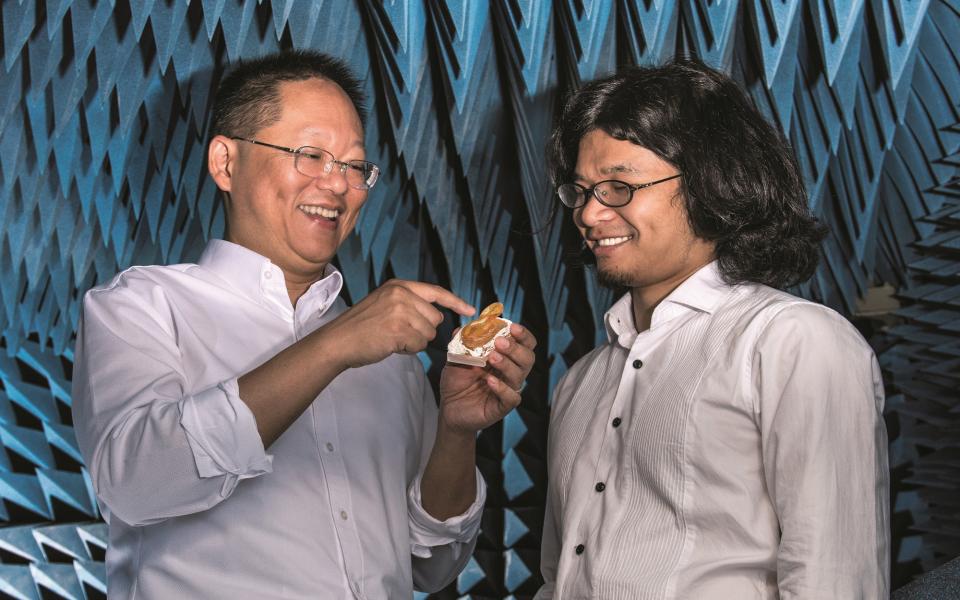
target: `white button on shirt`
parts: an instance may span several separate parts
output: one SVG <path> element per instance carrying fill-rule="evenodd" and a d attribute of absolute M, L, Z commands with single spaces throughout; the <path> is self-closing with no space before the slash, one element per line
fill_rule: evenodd
<path fill-rule="evenodd" d="M 342 372 L 265 453 L 252 413 L 238 395 L 237 379 L 344 311 L 341 274 L 332 268 L 301 297 L 294 309 L 288 297 L 282 272 L 265 258 L 233 243 L 212 240 L 198 264 L 133 268 L 86 294 L 74 375 L 73 405 L 76 433 L 110 531 L 107 570 L 109 596 L 127 598 L 409 598 L 416 582 L 418 589 L 438 589 L 454 578 L 469 558 L 479 527 L 486 486 L 477 473 L 478 499 L 465 514 L 440 523 L 428 515 L 420 504 L 419 478 L 433 444 L 438 410 L 417 357 L 395 355 L 377 364 Z"/>
<path fill-rule="evenodd" d="M 629 293 L 605 315 L 609 341 L 577 362 L 559 383 L 554 396 L 549 435 L 549 485 L 543 540 L 542 570 L 546 583 L 536 598 L 628 600 L 664 599 L 887 598 L 889 535 L 888 480 L 881 373 L 871 350 L 850 323 L 834 311 L 761 285 L 725 285 L 713 262 L 689 278 L 655 308 L 650 329 L 636 333 Z"/>

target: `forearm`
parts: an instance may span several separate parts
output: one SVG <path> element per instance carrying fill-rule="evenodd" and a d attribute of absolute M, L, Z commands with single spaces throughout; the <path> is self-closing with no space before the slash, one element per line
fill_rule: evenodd
<path fill-rule="evenodd" d="M 240 397 L 253 413 L 264 447 L 269 447 L 300 415 L 329 384 L 337 376 L 346 368 L 337 351 L 333 333 L 325 327 L 318 330 L 282 351 L 258 367 L 238 379 Z"/>
<path fill-rule="evenodd" d="M 441 419 L 438 425 L 436 438 L 427 464 L 421 479 L 421 500 L 423 509 L 435 519 L 442 521 L 464 513 L 475 501 L 477 492 L 476 483 L 476 439 L 474 433 L 455 431 L 445 426 Z"/>
<path fill-rule="evenodd" d="M 170 518 L 207 510 L 229 496 L 240 479 L 254 477 L 269 471 L 270 464 L 258 440 L 251 444 L 249 435 L 254 435 L 252 421 L 230 423 L 236 426 L 237 434 L 221 434 L 215 429 L 206 430 L 205 439 L 191 441 L 191 431 L 184 423 L 183 411 L 190 411 L 189 403 L 212 401 L 192 397 L 182 401 L 155 401 L 132 410 L 113 426 L 95 433 L 81 429 L 78 436 L 92 452 L 86 459 L 97 494 L 114 515 L 130 525 L 146 525 Z M 209 419 L 196 424 L 195 433 L 216 420 Z M 201 395 L 211 398 L 221 390 L 214 388 Z"/>

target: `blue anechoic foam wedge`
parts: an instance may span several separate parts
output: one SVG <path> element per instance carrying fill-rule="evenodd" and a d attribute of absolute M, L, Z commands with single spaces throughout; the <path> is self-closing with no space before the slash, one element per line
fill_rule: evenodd
<path fill-rule="evenodd" d="M 104 552 L 106 551 L 108 544 L 108 531 L 107 526 L 103 521 L 83 524 L 76 524 L 77 533 L 80 538 L 88 546 L 88 556 L 92 559 L 94 555 L 90 548 L 95 547 Z"/>
<path fill-rule="evenodd" d="M 37 479 L 47 499 L 47 505 L 52 507 L 52 498 L 56 498 L 75 509 L 93 518 L 100 516 L 97 507 L 84 473 L 77 473 L 48 469 L 37 469 Z"/>
<path fill-rule="evenodd" d="M 36 20 L 36 2 L 21 2 L 17 10 L 8 4 L 2 12 L 3 20 L 3 51 L 5 67 L 8 72 L 23 50 L 29 39 L 34 28 Z"/>
<path fill-rule="evenodd" d="M 0 592 L 8 596 L 17 600 L 40 600 L 40 595 L 30 567 L 26 565 L 0 564 Z"/>
<path fill-rule="evenodd" d="M 530 570 L 521 558 L 514 550 L 511 549 L 504 552 L 504 562 L 505 566 L 504 579 L 504 583 L 507 590 L 512 592 L 530 578 L 532 574 Z"/>
<path fill-rule="evenodd" d="M 63 452 L 79 463 L 83 464 L 83 458 L 79 450 L 74 429 L 72 426 L 43 422 L 43 433 L 49 445 Z"/>
<path fill-rule="evenodd" d="M 523 438 L 526 434 L 528 429 L 517 410 L 513 410 L 503 419 L 502 452 L 505 453 L 514 448 Z"/>
<path fill-rule="evenodd" d="M 36 466 L 44 468 L 54 468 L 54 458 L 43 432 L 33 429 L 8 424 L 0 427 L 0 441 L 6 449 L 14 452 Z"/>
<path fill-rule="evenodd" d="M 533 482 L 514 450 L 510 449 L 506 454 L 502 462 L 502 467 L 504 478 L 504 489 L 507 495 L 508 499 L 512 501 L 526 491 L 533 487 Z"/>
<path fill-rule="evenodd" d="M 89 553 L 84 542 L 79 535 L 76 524 L 58 524 L 46 526 L 37 526 L 33 528 L 32 534 L 38 545 L 46 552 L 46 548 L 50 548 L 58 552 L 69 556 L 76 560 L 89 560 Z M 50 556 L 45 559 L 50 561 Z"/>
<path fill-rule="evenodd" d="M 46 560 L 40 547 L 33 533 L 35 525 L 19 525 L 21 526 L 5 527 L 0 528 L 0 547 L 5 551 L 20 557 L 31 562 L 41 562 Z"/>
<path fill-rule="evenodd" d="M 76 569 L 72 564 L 50 563 L 31 563 L 29 567 L 32 575 L 37 584 L 59 596 L 71 600 L 82 600 L 85 596 L 82 585 L 77 577 Z"/>
<path fill-rule="evenodd" d="M 75 560 L 73 564 L 79 583 L 87 585 L 103 594 L 107 593 L 106 563 L 83 560 Z"/>
<path fill-rule="evenodd" d="M 20 473 L 0 472 L 0 498 L 13 503 L 47 519 L 52 520 L 53 515 L 45 494 L 36 476 Z"/>
<path fill-rule="evenodd" d="M 504 523 L 503 542 L 505 547 L 510 548 L 525 535 L 529 532 L 529 528 L 517 515 L 514 511 L 508 508 L 504 508 Z"/>
<path fill-rule="evenodd" d="M 475 558 L 471 557 L 464 569 L 457 577 L 457 592 L 460 594 L 466 594 L 479 582 L 486 578 L 486 575 Z"/>

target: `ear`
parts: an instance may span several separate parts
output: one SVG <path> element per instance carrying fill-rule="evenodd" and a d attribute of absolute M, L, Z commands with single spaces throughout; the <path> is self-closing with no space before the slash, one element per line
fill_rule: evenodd
<path fill-rule="evenodd" d="M 209 144 L 207 160 L 209 173 L 220 190 L 226 193 L 230 192 L 232 188 L 232 175 L 235 170 L 235 165 L 237 158 L 237 145 L 235 141 L 222 135 L 213 136 Z"/>

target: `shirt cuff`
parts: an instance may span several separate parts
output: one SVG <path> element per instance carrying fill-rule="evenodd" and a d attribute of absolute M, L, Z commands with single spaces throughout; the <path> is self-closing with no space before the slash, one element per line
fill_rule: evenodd
<path fill-rule="evenodd" d="M 204 478 L 227 476 L 220 494 L 225 497 L 231 493 L 239 480 L 255 477 L 272 471 L 272 455 L 266 454 L 254 417 L 248 406 L 240 399 L 237 379 L 231 379 L 195 395 L 186 397 L 178 403 L 181 415 L 180 423 L 184 430 L 195 461 L 199 476 Z"/>
<path fill-rule="evenodd" d="M 419 558 L 428 558 L 432 556 L 431 548 L 456 543 L 468 543 L 476 536 L 480 528 L 482 513 L 486 498 L 486 485 L 479 471 L 475 469 L 477 494 L 474 503 L 463 513 L 443 521 L 436 520 L 422 507 L 420 485 L 422 473 L 418 475 L 408 488 L 408 508 L 410 527 L 411 554 Z M 453 547 L 453 556 L 455 561 L 459 553 L 459 548 Z"/>

